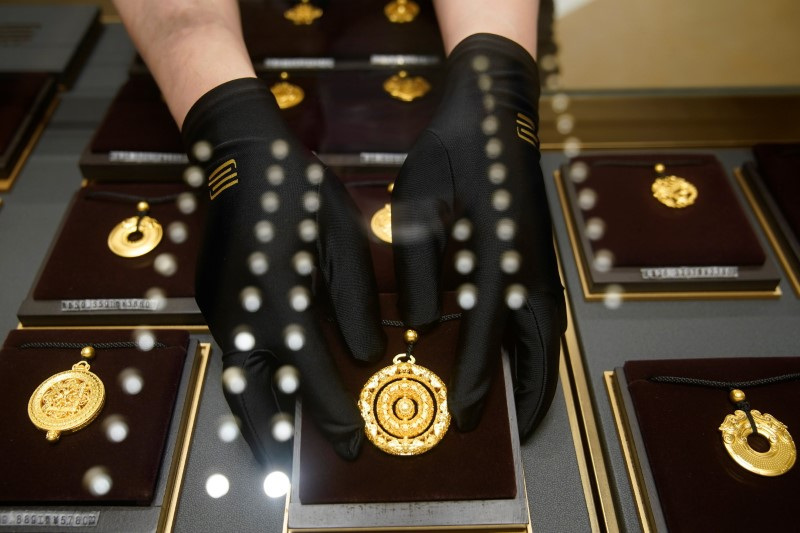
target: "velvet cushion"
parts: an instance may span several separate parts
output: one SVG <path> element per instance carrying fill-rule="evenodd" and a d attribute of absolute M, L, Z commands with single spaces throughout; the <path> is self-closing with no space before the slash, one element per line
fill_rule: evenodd
<path fill-rule="evenodd" d="M 670 532 L 738 531 L 755 527 L 761 530 L 785 531 L 793 521 L 791 515 L 800 485 L 800 468 L 797 464 L 788 472 L 778 477 L 763 477 L 742 469 L 727 453 L 718 429 L 727 415 L 735 411 L 726 390 L 693 386 L 652 383 L 647 378 L 666 375 L 725 381 L 744 381 L 800 372 L 800 358 L 744 358 L 630 361 L 624 365 L 624 370 L 633 405 L 647 453 L 647 460 L 657 487 L 657 495 Z M 800 381 L 743 389 L 752 409 L 771 414 L 786 425 L 797 440 L 800 427 Z"/>
<path fill-rule="evenodd" d="M 92 423 L 77 432 L 63 435 L 57 444 L 46 441 L 44 431 L 35 427 L 28 417 L 27 407 L 30 396 L 42 381 L 57 373 L 68 370 L 81 359 L 79 349 L 20 349 L 20 345 L 29 342 L 71 342 L 86 343 L 127 342 L 132 340 L 132 332 L 119 330 L 16 330 L 10 333 L 0 353 L 0 401 L 4 407 L 3 430 L 0 436 L 0 454 L 3 458 L 3 474 L 0 478 L 0 500 L 5 504 L 87 504 L 108 503 L 149 505 L 154 496 L 189 340 L 187 332 L 177 330 L 156 332 L 156 340 L 168 346 L 146 352 L 133 348 L 97 349 L 95 358 L 90 361 L 91 369 L 104 383 L 106 398 L 102 411 Z M 92 496 L 83 484 L 84 473 L 94 466 L 104 466 L 112 480 L 112 487 L 105 496 Z M 127 438 L 117 444 L 107 438 L 103 422 L 113 415 L 122 416 L 129 429 Z M 132 396 L 122 391 L 119 376 L 127 368 L 137 370 L 143 381 L 142 391 Z"/>
<path fill-rule="evenodd" d="M 158 221 L 164 229 L 164 236 L 156 248 L 139 258 L 125 258 L 117 256 L 108 248 L 107 239 L 112 229 L 123 220 L 136 215 L 136 200 L 123 201 L 101 198 L 91 199 L 91 194 L 99 192 L 121 193 L 144 199 L 170 196 L 192 191 L 182 183 L 157 184 L 153 182 L 132 184 L 93 184 L 77 192 L 33 292 L 34 300 L 48 300 L 94 298 L 143 298 L 149 289 L 161 288 L 167 297 L 192 297 L 194 293 L 194 277 L 196 256 L 201 240 L 205 208 L 204 195 L 199 195 L 195 212 L 188 215 L 181 214 L 175 200 L 151 205 L 150 216 Z M 161 254 L 173 254 L 179 270 L 173 275 L 165 277 L 154 269 L 154 259 Z M 168 229 L 171 223 L 184 222 L 189 236 L 184 243 L 176 243 L 170 239 Z"/>
<path fill-rule="evenodd" d="M 754 151 L 762 179 L 792 230 L 796 239 L 800 242 L 800 144 L 766 144 L 754 146 Z"/>
<path fill-rule="evenodd" d="M 442 441 L 431 450 L 418 456 L 400 457 L 384 453 L 366 440 L 358 458 L 350 463 L 337 455 L 304 411 L 300 448 L 300 501 L 304 504 L 430 501 L 514 498 L 516 494 L 516 480 L 511 445 L 509 421 L 498 346 L 498 356 L 490 392 L 480 424 L 472 431 L 463 433 L 458 431 L 453 423 Z M 385 326 L 388 343 L 385 356 L 381 361 L 369 365 L 359 364 L 349 356 L 332 324 L 324 323 L 325 334 L 346 388 L 353 394 L 354 402 L 368 377 L 385 366 L 392 364 L 392 358 L 406 349 L 403 339 L 403 328 Z M 459 321 L 453 320 L 442 323 L 432 330 L 422 334 L 413 352 L 419 365 L 427 367 L 448 383 L 456 355 Z M 382 319 L 398 320 L 395 295 L 382 295 Z M 460 311 L 450 293 L 445 300 L 444 313 L 452 313 Z"/>
<path fill-rule="evenodd" d="M 11 142 L 21 126 L 25 118 L 35 110 L 31 108 L 50 77 L 47 73 L 32 73 L 0 73 L 0 154 L 4 154 L 10 147 Z"/>
<path fill-rule="evenodd" d="M 645 155 L 597 156 L 578 157 L 572 161 L 588 164 L 589 174 L 584 182 L 574 185 L 579 196 L 583 190 L 592 190 L 596 195 L 595 206 L 583 211 L 583 221 L 598 218 L 605 223 L 605 232 L 601 238 L 591 241 L 592 251 L 607 250 L 613 254 L 615 266 L 626 267 L 762 265 L 766 257 L 733 191 L 722 167 L 715 157 L 709 155 L 649 154 Z M 651 185 L 657 176 L 653 166 L 659 162 L 666 165 L 666 174 L 682 177 L 693 183 L 699 192 L 695 204 L 682 209 L 666 207 L 652 196 Z"/>

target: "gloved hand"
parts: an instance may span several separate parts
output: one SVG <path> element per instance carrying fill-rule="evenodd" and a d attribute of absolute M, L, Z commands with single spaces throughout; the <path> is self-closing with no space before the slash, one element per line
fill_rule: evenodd
<path fill-rule="evenodd" d="M 355 404 L 340 382 L 319 328 L 320 300 L 328 300 L 348 350 L 358 359 L 371 360 L 382 355 L 385 340 L 380 325 L 376 286 L 363 223 L 342 184 L 286 129 L 268 86 L 262 80 L 248 78 L 229 81 L 208 92 L 189 111 L 182 130 L 189 154 L 201 163 L 205 171 L 210 201 L 204 244 L 197 260 L 196 300 L 223 355 L 224 368 L 241 367 L 248 386 L 240 393 L 226 388 L 226 397 L 235 416 L 239 418 L 243 435 L 262 464 L 286 466 L 292 445 L 275 441 L 270 431 L 272 417 L 282 412 L 294 415 L 293 399 L 277 390 L 272 374 L 286 363 L 299 369 L 304 404 L 340 455 L 354 459 L 363 439 L 363 423 Z"/>
<path fill-rule="evenodd" d="M 503 334 L 512 360 L 520 436 L 527 437 L 548 410 L 557 384 L 560 336 L 566 328 L 566 310 L 553 247 L 551 222 L 539 160 L 538 121 L 539 81 L 535 62 L 524 49 L 512 41 L 496 35 L 476 33 L 458 44 L 447 59 L 446 86 L 442 102 L 428 128 L 423 132 L 405 161 L 392 192 L 393 251 L 402 313 L 406 324 L 423 329 L 440 317 L 440 289 L 453 280 L 442 280 L 444 249 L 456 243 L 459 272 L 467 272 L 460 300 L 464 309 L 454 378 L 448 389 L 448 404 L 458 429 L 471 430 L 479 422 Z"/>

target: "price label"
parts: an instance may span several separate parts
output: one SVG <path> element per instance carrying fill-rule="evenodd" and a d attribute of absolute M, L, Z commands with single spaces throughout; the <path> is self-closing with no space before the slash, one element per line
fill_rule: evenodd
<path fill-rule="evenodd" d="M 96 527 L 99 521 L 100 511 L 80 512 L 50 511 L 42 510 L 12 510 L 0 512 L 0 528 L 11 528 L 30 527 L 39 529 L 43 528 L 86 527 Z"/>

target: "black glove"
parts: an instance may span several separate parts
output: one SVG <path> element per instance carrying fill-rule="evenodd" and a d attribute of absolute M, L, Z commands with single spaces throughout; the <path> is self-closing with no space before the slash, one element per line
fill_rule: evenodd
<path fill-rule="evenodd" d="M 459 357 L 448 392 L 449 407 L 459 430 L 471 430 L 479 421 L 504 332 L 512 363 L 520 435 L 527 437 L 548 410 L 558 379 L 559 339 L 566 326 L 565 304 L 553 247 L 552 228 L 539 160 L 538 121 L 539 83 L 536 64 L 529 54 L 513 41 L 492 34 L 477 34 L 464 39 L 452 52 L 447 60 L 446 89 L 435 116 L 409 153 L 392 193 L 393 247 L 403 320 L 413 327 L 424 328 L 440 317 L 440 290 L 454 281 L 442 279 L 444 249 L 457 244 L 456 250 L 472 250 L 475 266 L 461 282 L 471 284 L 477 296 L 474 306 L 464 312 L 458 349 Z M 451 241 L 454 235 L 469 233 L 464 243 Z"/>
<path fill-rule="evenodd" d="M 210 202 L 204 243 L 198 259 L 195 297 L 213 336 L 222 349 L 225 368 L 241 367 L 248 384 L 241 394 L 226 389 L 226 397 L 234 414 L 240 419 L 241 432 L 261 462 L 285 467 L 292 446 L 274 441 L 270 431 L 272 417 L 283 411 L 293 416 L 293 399 L 276 390 L 272 373 L 286 363 L 299 369 L 304 403 L 339 454 L 349 459 L 357 456 L 363 437 L 363 423 L 354 400 L 343 388 L 319 328 L 320 299 L 328 300 L 348 350 L 358 359 L 369 360 L 382 356 L 384 340 L 380 327 L 375 281 L 365 230 L 356 209 L 340 182 L 286 129 L 268 85 L 254 77 L 227 82 L 205 94 L 189 111 L 182 131 L 191 157 L 200 159 L 206 173 Z M 312 278 L 320 293 L 312 295 Z M 309 265 L 319 271 L 312 277 Z"/>

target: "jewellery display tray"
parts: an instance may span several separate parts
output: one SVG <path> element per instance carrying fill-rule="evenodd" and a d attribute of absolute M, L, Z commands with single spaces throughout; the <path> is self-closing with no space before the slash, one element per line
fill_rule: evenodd
<path fill-rule="evenodd" d="M 185 467 L 187 446 L 192 432 L 209 349 L 190 339 L 186 330 L 151 330 L 156 340 L 167 347 L 143 351 L 133 348 L 98 348 L 90 368 L 104 383 L 106 399 L 99 416 L 87 426 L 74 433 L 62 435 L 57 443 L 46 442 L 43 431 L 33 425 L 27 415 L 28 399 L 39 384 L 53 374 L 69 369 L 80 360 L 80 349 L 19 348 L 23 343 L 40 342 L 71 343 L 96 343 L 127 342 L 133 340 L 133 330 L 15 330 L 10 332 L 0 353 L 0 394 L 6 406 L 6 428 L 0 440 L 4 461 L 4 475 L 0 483 L 0 526 L 38 526 L 45 530 L 60 525 L 75 528 L 81 523 L 95 531 L 143 531 L 168 530 L 174 515 Z M 105 495 L 91 495 L 84 482 L 85 472 L 96 466 L 103 467 L 111 480 L 111 487 Z M 128 428 L 127 438 L 113 443 L 106 435 L 106 424 L 113 415 L 121 416 Z M 138 395 L 123 392 L 119 374 L 132 368 L 141 376 L 143 385 Z"/>
<path fill-rule="evenodd" d="M 12 184 L 44 126 L 45 119 L 52 107 L 56 90 L 56 82 L 52 75 L 40 72 L 21 73 L 0 73 L 0 191 L 8 190 Z"/>
<path fill-rule="evenodd" d="M 206 203 L 202 194 L 197 194 L 183 183 L 94 183 L 81 188 L 75 195 L 26 299 L 19 308 L 18 317 L 24 326 L 127 325 L 152 324 L 157 325 L 204 324 L 194 299 L 194 279 L 195 259 L 200 245 Z M 165 234 L 155 249 L 139 257 L 121 257 L 114 254 L 108 247 L 109 232 L 120 222 L 136 215 L 136 199 L 168 198 L 182 193 L 191 194 L 196 200 L 196 209 L 190 214 L 182 214 L 175 200 L 150 204 L 149 216 L 157 220 Z M 173 257 L 177 270 L 169 275 L 170 269 L 156 271 L 155 260 L 167 254 Z M 169 229 L 172 223 L 184 224 L 186 241 L 176 242 L 170 238 Z M 104 193 L 122 194 L 135 200 L 120 201 L 110 198 L 91 196 Z M 157 289 L 163 297 L 155 297 L 151 291 Z"/>
<path fill-rule="evenodd" d="M 743 181 L 742 186 L 749 192 L 754 203 L 753 208 L 764 219 L 769 237 L 797 295 L 800 295 L 800 203 L 800 180 L 796 171 L 800 163 L 800 144 L 763 144 L 753 148 L 757 163 L 746 162 L 737 176 Z"/>
<path fill-rule="evenodd" d="M 729 391 L 706 387 L 651 382 L 647 378 L 667 375 L 719 381 L 746 381 L 800 372 L 800 358 L 794 357 L 647 360 L 626 362 L 624 366 L 606 374 L 606 382 L 631 484 L 640 496 L 637 506 L 644 528 L 651 531 L 737 531 L 748 521 L 747 514 L 758 510 L 758 528 L 782 530 L 795 521 L 791 514 L 800 477 L 800 469 L 797 464 L 783 475 L 771 477 L 757 475 L 738 465 L 726 451 L 719 428 L 726 416 L 736 409 L 727 396 Z M 800 426 L 800 413 L 796 408 L 800 399 L 800 382 L 792 381 L 742 389 L 753 410 L 771 414 L 788 427 L 795 437 Z"/>
<path fill-rule="evenodd" d="M 308 415 L 298 407 L 293 468 L 293 486 L 288 505 L 288 531 L 348 531 L 398 528 L 429 531 L 444 529 L 451 531 L 501 528 L 505 531 L 524 531 L 529 521 L 508 363 L 501 355 L 499 346 L 493 380 L 481 421 L 475 430 L 461 433 L 452 421 L 446 436 L 432 449 L 418 456 L 402 457 L 386 454 L 366 440 L 358 459 L 346 461 L 337 456 Z M 332 325 L 325 323 L 325 332 L 347 390 L 356 397 L 369 376 L 384 366 L 391 365 L 394 355 L 405 352 L 402 328 L 385 327 L 388 343 L 384 359 L 369 365 L 357 363 L 348 355 Z M 432 370 L 445 382 L 449 382 L 456 355 L 459 320 L 450 320 L 421 335 L 414 349 L 416 363 Z M 381 299 L 382 316 L 397 321 L 396 295 L 382 294 Z M 453 293 L 447 293 L 442 313 L 460 312 Z"/>
<path fill-rule="evenodd" d="M 555 176 L 562 207 L 579 267 L 585 299 L 602 299 L 609 289 L 618 288 L 623 298 L 653 298 L 778 297 L 780 276 L 777 267 L 765 253 L 721 165 L 713 155 L 668 153 L 664 154 L 624 154 L 582 156 L 561 167 Z M 650 186 L 658 176 L 654 168 L 659 162 L 667 166 L 664 174 L 682 177 L 694 185 L 698 192 L 695 204 L 682 208 L 670 208 L 654 199 Z M 586 177 L 577 181 L 570 178 L 570 170 L 576 163 L 586 165 Z M 601 236 L 593 241 L 585 231 L 589 220 L 603 228 Z M 591 200 L 581 208 L 581 195 Z M 604 255 L 608 258 L 605 265 L 598 260 Z"/>
<path fill-rule="evenodd" d="M 3 46 L 0 46 L 0 73 L 42 72 L 54 75 L 60 85 L 69 87 L 77 76 L 102 30 L 100 22 L 100 9 L 95 5 L 30 5 L 21 3 L 0 5 L 0 30 L 3 34 Z"/>
<path fill-rule="evenodd" d="M 432 87 L 428 93 L 410 102 L 405 102 L 390 96 L 383 88 L 384 81 L 398 73 L 398 69 L 383 69 L 370 70 L 292 73 L 286 81 L 301 88 L 305 94 L 303 101 L 296 106 L 280 111 L 288 127 L 305 146 L 318 153 L 323 161 L 330 164 L 331 160 L 326 154 L 356 154 L 356 161 L 397 157 L 409 150 L 432 116 L 441 97 L 442 75 L 440 71 L 429 69 L 408 69 L 408 77 L 424 77 Z M 154 81 L 147 75 L 131 76 L 121 88 L 80 159 L 81 171 L 86 178 L 100 181 L 123 180 L 138 180 L 145 176 L 151 180 L 181 180 L 188 161 L 179 131 Z M 281 81 L 279 71 L 260 74 L 271 85 Z"/>

